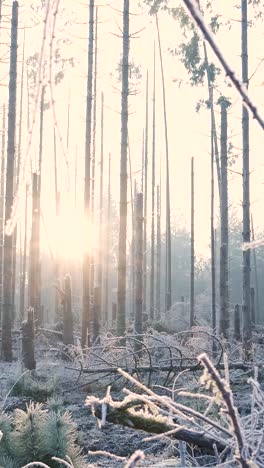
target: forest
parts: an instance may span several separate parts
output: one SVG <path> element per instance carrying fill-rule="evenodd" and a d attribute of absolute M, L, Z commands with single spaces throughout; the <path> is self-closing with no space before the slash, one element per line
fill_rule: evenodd
<path fill-rule="evenodd" d="M 49 0 L 0 0 L 0 400 L 0 468 L 193 467 L 264 467 L 264 274 L 263 172 L 262 151 L 264 125 L 263 70 L 264 1 L 256 0 Z"/>

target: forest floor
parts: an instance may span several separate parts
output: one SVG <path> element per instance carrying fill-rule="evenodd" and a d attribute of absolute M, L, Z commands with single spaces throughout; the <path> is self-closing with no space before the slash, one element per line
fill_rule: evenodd
<path fill-rule="evenodd" d="M 140 466 L 165 468 L 180 466 L 178 442 L 167 437 L 147 442 L 143 439 L 150 435 L 142 431 L 107 423 L 101 430 L 98 426 L 97 419 L 91 414 L 91 409 L 85 406 L 85 400 L 88 394 L 101 398 L 105 396 L 107 385 L 111 383 L 110 378 L 103 380 L 101 375 L 94 376 L 94 382 L 84 374 L 80 375 L 74 370 L 77 366 L 62 358 L 56 343 L 43 336 L 38 344 L 36 359 L 37 363 L 37 370 L 33 372 L 33 378 L 47 388 L 47 392 L 54 387 L 56 395 L 62 398 L 64 408 L 71 412 L 73 421 L 76 423 L 78 432 L 78 442 L 87 458 L 87 467 L 124 467 L 124 461 L 120 462 L 106 456 L 92 455 L 87 452 L 105 451 L 118 456 L 127 458 L 139 449 L 145 453 L 145 459 Z M 16 359 L 13 363 L 0 363 L 0 395 L 5 410 L 9 413 L 17 408 L 25 409 L 28 402 L 35 398 L 25 394 L 13 396 L 8 394 L 13 384 L 24 371 L 21 365 L 20 346 L 17 342 Z M 248 414 L 250 410 L 249 386 L 247 382 L 247 373 L 243 371 L 230 371 L 230 381 L 234 396 L 235 402 L 240 414 Z M 113 383 L 111 394 L 113 399 L 119 400 L 124 397 L 122 390 L 124 383 Z M 197 384 L 199 377 L 199 372 L 190 376 L 190 382 Z"/>

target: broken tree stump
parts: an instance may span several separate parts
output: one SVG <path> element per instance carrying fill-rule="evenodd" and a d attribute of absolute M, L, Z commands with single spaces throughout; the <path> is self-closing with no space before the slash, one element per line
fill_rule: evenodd
<path fill-rule="evenodd" d="M 27 312 L 28 315 L 27 320 L 22 321 L 22 359 L 26 369 L 30 370 L 34 370 L 36 367 L 36 363 L 34 355 L 34 310 L 31 306 Z"/>
<path fill-rule="evenodd" d="M 63 344 L 67 346 L 67 345 L 71 345 L 74 344 L 73 329 L 73 320 L 72 309 L 71 286 L 71 280 L 70 275 L 65 275 L 64 282 L 64 289 L 63 312 Z"/>

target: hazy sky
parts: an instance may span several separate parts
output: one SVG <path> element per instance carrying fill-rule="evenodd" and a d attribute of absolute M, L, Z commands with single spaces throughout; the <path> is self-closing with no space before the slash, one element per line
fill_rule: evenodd
<path fill-rule="evenodd" d="M 166 82 L 167 113 L 169 129 L 172 223 L 177 219 L 189 229 L 190 221 L 190 158 L 195 157 L 195 208 L 196 252 L 207 253 L 210 237 L 210 120 L 209 111 L 201 110 L 198 115 L 195 111 L 196 102 L 201 98 L 207 99 L 207 89 L 202 87 L 194 88 L 184 83 L 180 88 L 172 81 L 176 78 L 187 81 L 188 77 L 180 60 L 170 55 L 167 48 L 176 48 L 182 40 L 178 24 L 165 13 L 159 16 Z M 70 165 L 70 183 L 69 187 L 65 159 L 58 147 L 59 169 L 59 179 L 64 216 L 65 250 L 71 241 L 67 238 L 77 237 L 77 250 L 81 246 L 80 227 L 81 206 L 83 199 L 83 182 L 87 60 L 88 9 L 84 2 L 73 0 L 62 0 L 59 5 L 66 11 L 57 22 L 56 40 L 70 39 L 71 45 L 62 45 L 62 55 L 75 58 L 75 67 L 67 72 L 63 83 L 54 88 L 58 125 L 66 147 L 68 94 L 70 88 L 70 143 L 67 157 Z M 122 26 L 122 17 L 118 10 L 122 10 L 122 0 L 106 1 L 102 0 L 97 2 L 99 6 L 98 45 L 98 86 L 97 96 L 98 108 L 97 149 L 100 144 L 100 95 L 103 90 L 105 97 L 105 136 L 104 143 L 105 165 L 105 182 L 107 181 L 108 153 L 112 154 L 112 180 L 113 196 L 118 204 L 119 198 L 120 125 L 120 85 L 117 81 L 117 64 L 120 58 L 122 45 L 120 37 Z M 129 98 L 129 135 L 133 175 L 140 182 L 142 137 L 145 115 L 145 91 L 146 71 L 149 70 L 150 97 L 149 116 L 150 120 L 149 159 L 151 164 L 151 145 L 153 45 L 156 38 L 155 20 L 147 15 L 147 8 L 138 8 L 139 1 L 130 1 L 132 13 L 130 27 L 131 33 L 139 31 L 131 42 L 130 57 L 141 69 L 142 78 L 136 85 L 137 94 Z M 242 215 L 241 204 L 242 197 L 241 158 L 241 103 L 234 90 L 221 83 L 219 79 L 219 90 L 232 99 L 233 105 L 229 111 L 229 130 L 238 158 L 229 175 L 230 204 Z M 54 245 L 54 186 L 53 133 L 54 121 L 51 111 L 45 114 L 45 130 L 46 134 L 43 163 L 43 215 L 50 245 Z M 229 0 L 214 0 L 215 11 L 223 16 L 223 21 L 231 19 L 232 29 L 225 25 L 217 36 L 217 40 L 231 65 L 240 76 L 240 10 L 234 7 Z M 251 120 L 251 191 L 252 209 L 256 227 L 263 228 L 262 208 L 264 195 L 263 190 L 263 132 L 258 128 L 257 123 Z M 159 179 L 159 158 L 162 165 L 162 195 L 165 202 L 165 176 L 164 135 L 160 67 L 157 53 L 156 79 L 157 83 L 157 179 Z M 260 21 L 249 30 L 249 75 L 253 73 L 262 58 L 264 24 Z M 256 101 L 259 109 L 264 115 L 263 84 L 264 64 L 260 66 L 250 82 L 250 94 Z M 39 51 L 42 38 L 43 23 L 40 16 L 40 25 L 26 30 L 26 56 Z M 74 172 L 76 148 L 78 155 L 78 210 L 69 228 L 68 220 L 74 210 Z M 29 5 L 22 5 L 21 17 L 26 25 L 32 24 L 33 16 Z M 30 155 L 33 159 L 37 153 L 38 137 L 38 125 L 37 121 Z M 19 33 L 19 52 L 21 57 L 23 33 Z M 49 30 L 46 49 L 48 55 L 51 34 Z M 26 126 L 23 127 L 24 147 L 26 147 Z M 180 0 L 169 2 L 172 7 L 180 4 Z M 0 89 L 3 102 L 6 89 Z M 253 15 L 249 9 L 249 18 Z M 217 117 L 219 123 L 219 113 L 217 109 Z"/>

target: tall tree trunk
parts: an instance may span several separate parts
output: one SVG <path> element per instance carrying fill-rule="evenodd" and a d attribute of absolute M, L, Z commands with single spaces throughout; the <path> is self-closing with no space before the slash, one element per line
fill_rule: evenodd
<path fill-rule="evenodd" d="M 15 147 L 16 117 L 16 103 L 17 81 L 17 45 L 18 23 L 18 2 L 14 1 L 12 5 L 11 36 L 10 68 L 9 79 L 8 135 L 7 158 L 6 181 L 5 216 L 5 223 L 10 219 L 13 201 L 14 181 Z M 3 302 L 2 325 L 2 358 L 6 361 L 12 361 L 12 339 L 11 335 L 12 293 L 12 237 L 5 234 L 4 238 L 3 273 L 4 278 L 3 287 Z"/>
<path fill-rule="evenodd" d="M 28 185 L 26 186 L 25 195 L 25 206 L 24 237 L 24 244 L 23 248 L 22 265 L 21 271 L 20 288 L 20 320 L 22 321 L 24 320 L 25 312 L 25 294 L 26 278 L 26 274 L 27 252 L 27 237 L 28 221 L 27 223 L 28 215 Z"/>
<path fill-rule="evenodd" d="M 96 321 L 96 328 L 99 334 L 100 326 L 102 303 L 103 269 L 102 265 L 103 263 L 103 257 L 102 253 L 103 247 L 103 188 L 104 159 L 104 95 L 105 94 L 101 93 L 101 143 L 100 166 L 100 183 L 99 206 L 99 243 L 98 266 L 98 285 L 99 289 L 98 293 L 97 310 L 98 316 L 94 318 L 94 324 Z M 96 338 L 95 333 L 94 334 L 94 338 Z"/>
<path fill-rule="evenodd" d="M 92 149 L 92 159 L 91 164 L 92 168 L 91 187 L 91 224 L 93 227 L 95 220 L 95 187 L 96 149 L 96 141 L 97 119 L 97 72 L 98 38 L 98 7 L 96 7 L 95 22 L 95 35 L 94 40 L 95 44 L 94 49 L 94 72 L 93 87 L 94 85 L 93 94 L 93 126 Z M 94 289 L 95 265 L 96 259 L 95 252 L 91 251 L 91 259 L 90 288 L 92 292 Z"/>
<path fill-rule="evenodd" d="M 259 288 L 258 275 L 257 258 L 256 253 L 256 249 L 253 249 L 254 272 L 255 280 L 255 286 L 256 306 L 256 323 L 259 323 L 260 315 L 259 295 Z M 252 237 L 252 241 L 256 240 L 255 239 L 254 227 L 253 220 L 253 216 L 251 213 L 251 223 Z"/>
<path fill-rule="evenodd" d="M 118 288 L 117 321 L 117 335 L 124 336 L 126 323 L 126 249 L 127 227 L 127 161 L 128 139 L 128 85 L 129 63 L 129 0 L 124 0 L 123 19 L 123 45 L 122 68 L 122 83 L 121 106 L 121 150 L 120 173 L 120 220 L 119 237 L 118 260 Z"/>
<path fill-rule="evenodd" d="M 143 256 L 143 311 L 146 312 L 146 307 L 147 285 L 147 233 L 148 199 L 148 127 L 149 123 L 148 114 L 148 109 L 149 105 L 148 100 L 148 73 L 147 71 L 146 86 L 146 103 L 145 126 L 145 143 L 144 166 L 144 223 L 144 233 Z"/>
<path fill-rule="evenodd" d="M 249 160 L 249 117 L 247 108 L 243 105 L 242 112 L 242 128 L 243 150 L 243 235 L 243 242 L 246 243 L 250 242 L 250 183 Z M 251 352 L 251 344 L 252 330 L 250 312 L 250 270 L 251 266 L 250 255 L 250 249 L 246 250 L 243 250 L 243 304 L 242 308 L 243 312 L 243 343 L 245 358 L 248 359 Z M 242 26 L 242 79 L 244 86 L 248 87 L 248 47 L 247 32 L 248 28 L 247 9 L 247 0 L 241 0 Z"/>
<path fill-rule="evenodd" d="M 142 326 L 143 304 L 143 193 L 137 193 L 136 198 L 136 234 L 135 247 L 136 269 L 136 282 L 135 305 L 135 332 L 140 335 L 142 332 Z"/>
<path fill-rule="evenodd" d="M 54 140 L 54 174 L 55 178 L 54 182 L 55 192 L 55 204 L 56 216 L 57 222 L 58 222 L 60 211 L 60 199 L 58 189 L 57 166 L 57 153 L 56 134 L 55 127 L 53 136 Z M 55 315 L 54 319 L 55 323 L 60 320 L 60 296 L 57 288 L 54 288 L 55 300 Z M 58 253 L 56 250 L 55 255 L 55 263 L 54 267 L 55 283 L 58 287 L 59 285 L 60 269 L 60 261 Z"/>
<path fill-rule="evenodd" d="M 1 185 L 0 192 L 1 196 L 0 201 L 0 256 L 0 294 L 1 298 L 0 305 L 0 317 L 2 317 L 3 295 L 3 261 L 4 227 L 4 205 L 5 199 L 4 201 L 5 193 L 5 169 L 6 163 L 5 165 L 6 157 L 6 109 L 4 103 L 3 108 L 2 134 L 1 145 L 2 143 L 1 158 Z"/>
<path fill-rule="evenodd" d="M 229 329 L 229 287 L 228 283 L 229 279 L 228 264 L 228 192 L 227 169 L 227 104 L 226 100 L 222 99 L 221 104 L 221 233 L 220 256 L 220 320 L 219 324 L 220 328 L 220 333 L 226 338 L 228 337 Z"/>
<path fill-rule="evenodd" d="M 161 71 L 162 81 L 163 105 L 164 121 L 165 141 L 166 157 L 166 276 L 165 299 L 165 307 L 166 311 L 170 310 L 172 303 L 172 295 L 171 262 L 171 241 L 170 202 L 170 190 L 169 167 L 169 155 L 168 132 L 167 123 L 166 104 L 166 100 L 165 83 L 162 53 L 160 36 L 158 20 L 158 16 L 156 14 L 156 22 L 158 37 L 159 50 Z"/>
<path fill-rule="evenodd" d="M 160 318 L 160 286 L 161 276 L 160 272 L 161 260 L 161 223 L 160 202 L 160 187 L 158 184 L 157 189 L 157 243 L 156 266 L 157 264 L 156 271 L 156 303 L 155 307 L 156 311 L 156 317 L 155 317 L 158 321 Z"/>
<path fill-rule="evenodd" d="M 150 295 L 150 319 L 153 320 L 154 316 L 154 294 L 155 272 L 155 153 L 156 137 L 155 133 L 156 129 L 156 96 L 155 63 L 155 42 L 154 45 L 154 59 L 153 82 L 153 111 L 152 134 L 152 207 L 151 230 L 151 260 Z"/>
<path fill-rule="evenodd" d="M 34 316 L 36 315 L 37 323 L 39 326 L 39 319 L 38 319 L 40 311 L 39 308 L 39 281 L 38 277 L 39 249 L 39 235 L 38 225 L 39 209 L 39 197 L 38 174 L 34 173 L 32 175 L 32 224 L 30 244 L 29 261 L 29 273 L 28 296 L 28 305 L 35 311 Z"/>
<path fill-rule="evenodd" d="M 214 333 L 216 333 L 216 272 L 215 263 L 216 265 L 215 258 L 215 238 L 214 215 L 214 202 L 215 190 L 214 185 L 215 187 L 214 178 L 214 128 L 213 109 L 211 105 L 211 160 L 210 158 L 211 166 L 211 225 L 211 294 L 212 324 L 212 328 Z M 213 346 L 214 346 L 215 341 L 214 339 Z M 213 101 L 213 95 L 212 98 Z"/>
<path fill-rule="evenodd" d="M 16 171 L 16 190 L 19 183 L 21 160 L 22 140 L 23 113 L 23 102 L 24 80 L 24 73 L 25 59 L 24 61 L 25 53 L 25 29 L 24 32 L 23 50 L 22 59 L 22 71 L 21 75 L 20 98 L 19 123 L 18 148 L 17 160 Z M 13 312 L 13 319 L 15 319 L 16 313 L 15 313 L 16 279 L 16 274 L 17 252 L 17 224 L 13 234 L 13 267 L 12 290 Z M 22 257 L 22 253 L 20 248 L 20 271 L 21 269 Z M 21 223 L 20 225 L 20 238 L 21 236 Z M 21 279 L 21 275 L 19 275 L 19 282 Z"/>
<path fill-rule="evenodd" d="M 194 241 L 194 158 L 191 158 L 191 261 L 190 284 L 190 327 L 193 327 L 195 325 L 194 314 L 194 274 L 195 264 Z"/>
<path fill-rule="evenodd" d="M 141 188 L 142 194 L 144 191 L 144 169 L 145 151 L 145 130 L 143 127 L 142 144 L 142 155 L 141 172 Z"/>
<path fill-rule="evenodd" d="M 109 152 L 108 175 L 108 192 L 107 217 L 106 242 L 105 266 L 104 296 L 104 321 L 109 324 L 110 321 L 109 304 L 111 304 L 111 301 L 109 301 L 109 278 L 110 248 L 111 218 L 111 155 Z"/>
<path fill-rule="evenodd" d="M 85 154 L 85 177 L 84 200 L 84 204 L 86 223 L 86 238 L 88 243 L 89 235 L 90 195 L 90 175 L 91 153 L 91 137 L 92 115 L 92 98 L 93 88 L 92 84 L 93 76 L 93 52 L 94 30 L 94 0 L 90 0 L 89 13 L 89 33 L 88 56 L 88 68 L 87 91 L 86 123 Z M 89 281 L 90 265 L 89 246 L 87 246 L 83 260 L 83 300 L 82 323 L 82 334 L 81 343 L 83 348 L 87 343 L 87 333 L 90 316 L 90 288 Z"/>

